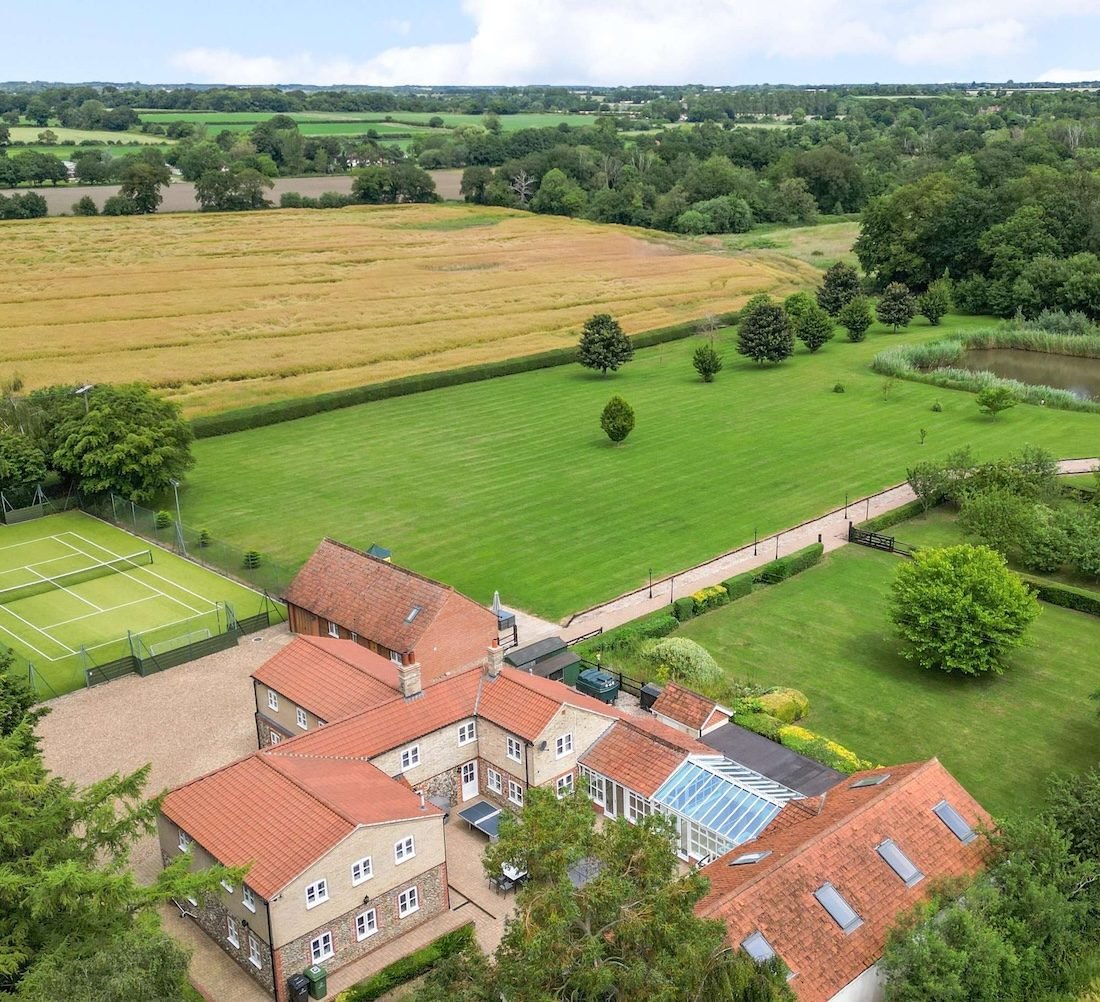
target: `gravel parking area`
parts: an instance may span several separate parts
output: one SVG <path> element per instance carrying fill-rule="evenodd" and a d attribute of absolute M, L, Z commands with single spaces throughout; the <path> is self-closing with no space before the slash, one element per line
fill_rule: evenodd
<path fill-rule="evenodd" d="M 136 675 L 64 696 L 50 702 L 51 713 L 38 725 L 46 764 L 51 771 L 81 786 L 118 772 L 128 773 L 150 762 L 152 766 L 147 791 L 149 796 L 217 768 L 256 749 L 253 689 L 250 674 L 292 638 L 284 624 L 243 638 L 239 646 L 143 679 Z M 133 853 L 133 868 L 139 880 L 152 882 L 161 866 L 155 836 L 139 841 Z"/>

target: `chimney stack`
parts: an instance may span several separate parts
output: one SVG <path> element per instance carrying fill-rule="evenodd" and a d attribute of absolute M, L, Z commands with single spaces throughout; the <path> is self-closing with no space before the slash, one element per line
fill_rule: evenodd
<path fill-rule="evenodd" d="M 408 698 L 418 695 L 422 690 L 420 666 L 418 662 L 407 663 L 408 655 L 405 655 L 401 664 L 397 665 L 398 678 L 400 691 L 403 697 Z"/>
<path fill-rule="evenodd" d="M 502 648 L 495 642 L 488 647 L 486 669 L 488 678 L 495 678 L 499 676 L 503 663 L 504 654 Z"/>
<path fill-rule="evenodd" d="M 420 810 L 422 811 L 426 810 L 426 804 L 425 795 L 423 790 L 417 790 L 420 802 Z"/>

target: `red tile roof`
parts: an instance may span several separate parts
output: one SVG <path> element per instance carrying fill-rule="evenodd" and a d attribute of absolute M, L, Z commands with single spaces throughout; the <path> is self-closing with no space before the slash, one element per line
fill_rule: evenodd
<path fill-rule="evenodd" d="M 262 898 L 269 899 L 361 825 L 421 815 L 419 797 L 365 762 L 275 762 L 267 753 L 258 752 L 173 790 L 165 798 L 161 812 L 219 861 L 229 866 L 252 865 L 245 880 Z"/>
<path fill-rule="evenodd" d="M 581 764 L 648 798 L 652 796 L 671 774 L 687 757 L 687 751 L 632 726 L 627 721 L 619 721 L 601 736 L 579 759 Z"/>
<path fill-rule="evenodd" d="M 326 537 L 304 565 L 285 594 L 285 600 L 399 654 L 416 651 L 423 667 L 427 667 L 430 675 L 475 660 L 497 636 L 497 620 L 494 613 L 449 587 Z M 416 650 L 438 618 L 445 627 L 429 650 Z M 436 663 L 449 659 L 454 662 L 438 668 Z M 472 654 L 466 643 L 473 642 Z M 459 649 L 451 652 L 457 642 Z"/>
<path fill-rule="evenodd" d="M 695 730 L 701 730 L 707 722 L 717 705 L 715 701 L 673 682 L 666 684 L 653 706 L 653 711 L 681 723 Z"/>
<path fill-rule="evenodd" d="M 326 722 L 338 720 L 374 705 L 393 699 L 399 693 L 397 665 L 352 641 L 299 635 L 253 673 L 252 678 L 274 690 L 295 704 L 307 709 Z"/>
<path fill-rule="evenodd" d="M 969 876 L 982 868 L 989 850 L 983 837 L 964 846 L 931 810 L 945 799 L 975 828 L 990 825 L 989 816 L 935 758 L 926 762 L 856 774 L 843 780 L 818 799 L 790 802 L 758 839 L 740 846 L 702 870 L 710 881 L 710 891 L 697 908 L 699 914 L 726 921 L 730 943 L 737 945 L 758 929 L 797 976 L 791 984 L 801 1002 L 824 1002 L 874 964 L 881 955 L 888 930 L 899 915 L 927 895 L 935 878 Z M 846 935 L 812 895 L 824 882 L 831 882 L 864 922 Z M 925 876 L 909 888 L 878 855 L 875 847 L 890 838 Z M 729 866 L 730 861 L 743 853 L 767 851 L 771 854 L 757 863 Z M 881 785 L 852 790 L 852 783 L 865 775 L 889 775 Z"/>

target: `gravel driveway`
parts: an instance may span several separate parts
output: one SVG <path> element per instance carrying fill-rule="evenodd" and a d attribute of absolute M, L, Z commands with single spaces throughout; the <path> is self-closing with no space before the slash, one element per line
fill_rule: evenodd
<path fill-rule="evenodd" d="M 143 679 L 136 675 L 64 696 L 50 702 L 51 712 L 39 725 L 45 762 L 50 771 L 82 786 L 118 772 L 130 772 L 149 762 L 152 766 L 147 792 L 152 796 L 256 750 L 253 689 L 250 674 L 292 638 L 284 624 L 243 638 L 239 646 Z M 161 868 L 156 836 L 148 836 L 135 845 L 132 865 L 139 880 L 150 883 Z"/>

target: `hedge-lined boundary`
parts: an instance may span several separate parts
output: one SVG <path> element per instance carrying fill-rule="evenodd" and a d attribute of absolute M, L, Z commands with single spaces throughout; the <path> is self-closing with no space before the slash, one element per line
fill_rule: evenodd
<path fill-rule="evenodd" d="M 754 583 L 773 584 L 781 582 L 819 563 L 824 553 L 823 543 L 815 543 L 791 554 L 774 560 L 758 568 L 753 577 Z"/>
<path fill-rule="evenodd" d="M 196 438 L 207 438 L 270 425 L 370 402 L 486 380 L 508 375 L 571 364 L 577 360 L 577 347 L 569 346 L 534 354 L 445 370 L 401 377 L 377 383 L 298 398 L 265 403 L 192 419 L 191 428 Z M 641 348 L 686 338 L 697 333 L 698 320 L 639 333 L 631 338 L 635 347 Z M 736 323 L 739 313 L 720 314 L 717 319 L 722 327 Z"/>
<path fill-rule="evenodd" d="M 1100 617 L 1100 596 L 1066 586 L 1054 584 L 1025 575 L 1020 575 L 1023 581 L 1032 589 L 1039 600 L 1050 604 Z"/>
<path fill-rule="evenodd" d="M 1008 388 L 1023 402 L 1060 409 L 1100 413 L 1100 401 L 1079 399 L 1067 390 L 999 377 L 988 371 L 973 371 L 956 367 L 967 349 L 1008 348 L 1074 357 L 1100 358 L 1100 337 L 1081 335 L 1064 335 L 1041 331 L 1002 328 L 977 331 L 922 344 L 893 347 L 874 356 L 871 367 L 876 373 L 953 389 L 975 392 L 994 386 Z"/>
<path fill-rule="evenodd" d="M 915 499 L 865 521 L 858 523 L 857 527 L 863 530 L 877 532 L 926 513 L 926 510 L 919 499 Z M 941 499 L 937 504 L 942 503 Z"/>
<path fill-rule="evenodd" d="M 451 956 L 474 944 L 474 926 L 471 922 L 441 937 L 384 968 L 369 978 L 338 995 L 337 1002 L 371 1002 L 399 986 L 425 973 L 441 960 Z"/>

